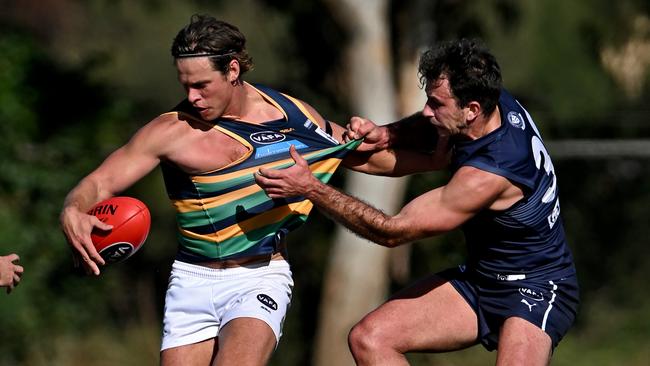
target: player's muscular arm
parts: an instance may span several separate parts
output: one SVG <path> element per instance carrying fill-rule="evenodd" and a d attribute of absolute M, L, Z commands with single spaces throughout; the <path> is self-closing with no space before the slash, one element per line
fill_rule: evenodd
<path fill-rule="evenodd" d="M 389 176 L 395 177 L 420 172 L 443 169 L 447 164 L 446 155 L 447 151 L 446 138 L 444 144 L 438 144 L 443 147 L 438 150 L 436 155 L 430 152 L 432 146 L 436 146 L 438 136 L 435 129 L 420 114 L 416 113 L 375 132 L 378 140 L 385 140 L 385 146 L 394 145 L 401 148 L 395 151 L 392 147 L 383 149 L 375 148 L 368 150 L 362 148 L 347 155 L 342 164 L 350 169 L 369 174 Z M 343 141 L 349 139 L 346 129 L 336 123 L 330 122 L 333 137 L 338 141 Z M 305 102 L 300 101 L 305 108 L 309 112 L 321 129 L 325 130 L 326 121 L 315 109 Z M 359 123 L 364 120 L 358 117 L 352 117 Z M 406 146 L 417 147 L 416 149 L 405 149 Z"/>
<path fill-rule="evenodd" d="M 128 143 L 115 151 L 96 169 L 83 179 L 79 183 L 66 197 L 60 217 L 61 226 L 68 242 L 72 248 L 76 264 L 80 258 L 85 268 L 88 273 L 100 274 L 98 264 L 104 265 L 104 261 L 95 249 L 90 238 L 90 234 L 93 229 L 110 230 L 111 226 L 103 223 L 93 216 L 86 213 L 92 205 L 124 190 L 148 173 L 157 165 L 168 147 L 164 143 L 170 132 L 164 128 L 172 122 L 166 117 L 160 117 L 146 125 L 135 134 Z"/>
<path fill-rule="evenodd" d="M 358 234 L 383 246 L 393 247 L 416 240 L 441 234 L 457 228 L 470 218 L 483 209 L 490 207 L 503 192 L 509 184 L 504 178 L 472 168 L 462 168 L 446 186 L 437 188 L 422 195 L 410 202 L 395 216 L 390 216 L 369 205 L 354 198 L 338 192 L 325 197 L 316 192 L 306 196 L 327 214 Z M 329 186 L 328 193 L 334 190 Z M 333 206 L 328 202 L 337 202 Z"/>
<path fill-rule="evenodd" d="M 169 144 L 173 139 L 174 128 L 173 115 L 164 115 L 154 120 L 143 127 L 133 135 L 129 142 L 116 150 L 107 157 L 102 164 L 82 180 L 70 193 L 66 199 L 66 206 L 73 205 L 82 210 L 87 210 L 95 203 L 122 192 L 147 174 L 159 164 L 161 158 L 170 148 Z"/>
<path fill-rule="evenodd" d="M 365 138 L 364 144 L 360 145 L 360 150 L 367 151 L 376 151 L 386 149 L 406 149 L 418 151 L 429 152 L 433 151 L 436 147 L 438 131 L 420 111 L 414 114 L 397 121 L 381 126 L 377 126 L 374 122 L 362 117 L 352 117 L 345 133 L 346 139 L 354 139 Z"/>
<path fill-rule="evenodd" d="M 385 126 L 378 126 L 368 119 L 357 117 L 352 118 L 345 133 L 345 137 L 365 138 L 355 154 L 349 154 L 342 163 L 351 169 L 371 174 L 391 176 L 402 176 L 419 172 L 432 171 L 444 169 L 448 165 L 450 153 L 449 144 L 449 136 L 442 135 L 425 119 L 418 113 L 399 121 Z"/>
<path fill-rule="evenodd" d="M 360 200 L 345 194 L 317 180 L 306 168 L 306 162 L 295 155 L 296 166 L 282 170 L 262 170 L 256 179 L 271 198 L 288 197 L 302 195 L 309 199 L 323 211 L 334 219 L 361 236 L 384 246 L 393 247 L 415 240 L 435 235 L 455 229 L 479 211 L 490 207 L 511 185 L 506 179 L 471 167 L 463 167 L 458 171 L 447 185 L 428 192 L 418 197 L 405 206 L 396 216 L 390 216 Z"/>

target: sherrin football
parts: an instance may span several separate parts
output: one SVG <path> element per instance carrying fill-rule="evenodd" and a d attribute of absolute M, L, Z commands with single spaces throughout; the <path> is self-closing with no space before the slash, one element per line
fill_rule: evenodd
<path fill-rule="evenodd" d="M 95 228 L 91 234 L 92 241 L 96 249 L 107 264 L 111 264 L 120 262 L 132 256 L 144 243 L 148 235 L 150 228 L 150 213 L 146 205 L 139 200 L 131 197 L 121 196 L 117 196 L 102 201 L 93 206 L 87 213 L 95 216 L 100 220 L 105 223 L 113 226 L 112 230 L 100 230 Z"/>

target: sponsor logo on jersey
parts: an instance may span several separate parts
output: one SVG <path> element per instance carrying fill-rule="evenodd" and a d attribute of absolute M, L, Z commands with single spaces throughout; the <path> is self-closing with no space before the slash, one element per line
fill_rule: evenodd
<path fill-rule="evenodd" d="M 289 151 L 291 145 L 294 145 L 297 150 L 303 149 L 309 147 L 301 142 L 297 140 L 287 140 L 289 141 L 284 141 L 270 145 L 259 147 L 256 149 L 255 158 L 256 159 L 262 158 L 273 155 L 285 153 Z"/>
<path fill-rule="evenodd" d="M 286 136 L 282 133 L 271 131 L 260 131 L 262 132 L 257 132 L 250 135 L 250 139 L 255 142 L 261 144 L 270 144 L 282 141 L 286 139 Z"/>
<path fill-rule="evenodd" d="M 289 133 L 294 131 L 296 129 L 292 128 L 288 128 L 284 129 L 280 129 L 279 132 L 282 133 Z"/>
<path fill-rule="evenodd" d="M 525 125 L 523 117 L 520 113 L 512 111 L 507 114 L 507 119 L 510 124 L 515 127 L 523 130 L 525 129 Z"/>
<path fill-rule="evenodd" d="M 265 306 L 273 310 L 277 310 L 278 306 L 276 302 L 269 296 L 265 294 L 258 294 L 257 297 L 258 301 L 259 301 Z"/>
<path fill-rule="evenodd" d="M 519 288 L 519 291 L 521 295 L 530 299 L 537 301 L 543 301 L 544 299 L 543 294 L 537 291 L 533 290 L 529 288 Z"/>

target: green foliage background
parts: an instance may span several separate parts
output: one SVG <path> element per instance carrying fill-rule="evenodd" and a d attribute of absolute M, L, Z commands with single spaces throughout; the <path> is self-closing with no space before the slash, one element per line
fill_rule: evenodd
<path fill-rule="evenodd" d="M 125 142 L 136 129 L 183 98 L 169 55 L 170 41 L 193 13 L 206 12 L 238 25 L 247 37 L 256 66 L 247 79 L 268 84 L 306 100 L 331 120 L 345 121 L 352 113 L 345 99 L 343 50 L 349 36 L 326 1 L 242 0 L 236 3 L 221 1 L 76 1 L 40 2 L 35 0 L 3 1 L 0 21 L 0 255 L 17 252 L 26 271 L 20 286 L 10 295 L 0 297 L 0 365 L 134 365 L 157 364 L 163 299 L 169 270 L 175 250 L 173 217 L 157 170 L 124 194 L 140 197 L 151 208 L 154 226 L 144 249 L 127 262 L 106 269 L 98 279 L 74 273 L 68 248 L 58 226 L 58 214 L 66 193 L 114 149 Z M 506 86 L 527 106 L 547 140 L 567 138 L 648 138 L 650 131 L 650 73 L 646 70 L 640 95 L 630 99 L 602 65 L 600 50 L 622 45 L 634 31 L 632 19 L 648 16 L 650 4 L 640 0 L 513 1 L 495 0 L 464 2 L 444 0 L 427 2 L 417 19 L 432 24 L 421 39 L 433 40 L 464 36 L 481 36 L 500 59 Z M 555 160 L 563 203 L 563 216 L 580 275 L 583 302 L 577 323 L 555 353 L 554 365 L 642 365 L 648 360 L 650 327 L 648 291 L 650 173 L 650 160 L 612 158 L 595 160 Z M 294 301 L 286 322 L 284 337 L 271 363 L 278 365 L 309 365 L 323 275 L 334 225 L 316 212 L 306 226 L 292 235 L 291 260 L 296 281 Z M 413 244 L 411 279 L 463 261 L 462 235 L 455 233 Z M 493 362 L 494 355 L 477 347 L 454 355 L 410 355 L 413 364 L 478 365 Z M 445 181 L 443 174 L 425 174 L 411 178 L 407 200 Z M 396 24 L 422 1 L 391 2 L 391 24 Z M 335 178 L 334 184 L 343 185 L 343 173 Z M 396 40 L 402 28 L 391 28 Z M 640 36 L 650 38 L 649 28 Z"/>

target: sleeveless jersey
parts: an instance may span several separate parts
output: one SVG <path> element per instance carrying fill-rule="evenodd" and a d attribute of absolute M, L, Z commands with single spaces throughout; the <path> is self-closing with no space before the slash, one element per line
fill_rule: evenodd
<path fill-rule="evenodd" d="M 505 89 L 499 99 L 501 126 L 490 134 L 473 141 L 455 143 L 451 167 L 454 172 L 462 166 L 470 166 L 502 176 L 523 189 L 525 197 L 510 208 L 502 211 L 484 210 L 472 218 L 461 227 L 465 235 L 468 252 L 467 269 L 483 279 L 514 280 L 537 277 L 551 274 L 563 277 L 575 273 L 572 257 L 567 244 L 560 214 L 557 180 L 553 165 L 539 133 L 530 115 Z"/>
<path fill-rule="evenodd" d="M 248 148 L 248 153 L 224 168 L 198 175 L 190 175 L 168 162 L 163 162 L 161 166 L 168 195 L 176 211 L 179 247 L 177 254 L 177 260 L 191 263 L 272 254 L 287 233 L 305 222 L 313 204 L 303 197 L 271 200 L 255 182 L 253 175 L 262 167 L 279 169 L 294 165 L 289 153 L 289 146 L 294 145 L 299 153 L 306 159 L 314 175 L 323 182 L 327 182 L 335 171 L 344 156 L 359 145 L 361 141 L 353 141 L 347 144 L 340 144 L 316 124 L 314 119 L 299 101 L 266 87 L 255 85 L 258 93 L 284 113 L 284 118 L 259 124 L 223 119 L 212 121 L 214 128 L 231 137 Z M 193 116 L 200 121 L 187 100 L 175 107 L 175 112 Z"/>

